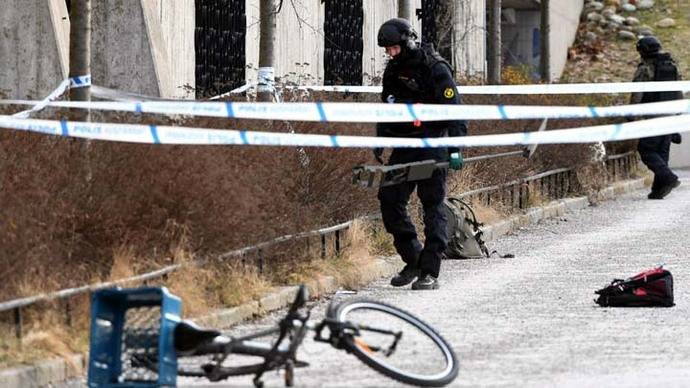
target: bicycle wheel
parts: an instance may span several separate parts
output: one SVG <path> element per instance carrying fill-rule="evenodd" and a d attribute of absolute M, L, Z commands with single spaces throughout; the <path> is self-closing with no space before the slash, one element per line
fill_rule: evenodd
<path fill-rule="evenodd" d="M 391 378 L 404 383 L 428 387 L 439 387 L 447 385 L 457 377 L 459 367 L 456 356 L 450 345 L 430 326 L 404 310 L 384 303 L 363 299 L 353 299 L 342 303 L 328 311 L 329 318 L 345 323 L 349 323 L 356 327 L 355 333 L 348 333 L 342 337 L 344 348 L 353 354 L 360 360 L 375 370 Z M 392 332 L 399 334 L 398 342 Z"/>

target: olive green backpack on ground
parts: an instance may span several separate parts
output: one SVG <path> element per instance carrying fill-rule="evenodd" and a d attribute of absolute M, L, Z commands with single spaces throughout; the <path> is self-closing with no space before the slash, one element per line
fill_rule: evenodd
<path fill-rule="evenodd" d="M 447 231 L 448 235 L 448 246 L 444 254 L 444 258 L 449 259 L 471 259 L 488 258 L 497 251 L 490 252 L 482 238 L 483 233 L 480 228 L 483 224 L 477 221 L 476 215 L 468 203 L 458 198 L 452 197 L 448 197 L 444 202 L 444 206 L 448 221 Z M 512 254 L 498 255 L 503 258 L 515 257 Z"/>

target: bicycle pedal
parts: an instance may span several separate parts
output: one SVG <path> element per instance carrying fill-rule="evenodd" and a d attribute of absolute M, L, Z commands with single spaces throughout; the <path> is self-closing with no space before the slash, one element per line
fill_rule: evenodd
<path fill-rule="evenodd" d="M 298 361 L 295 361 L 294 367 L 300 368 L 304 367 L 308 367 L 311 365 L 307 362 L 303 361 L 296 360 Z"/>
<path fill-rule="evenodd" d="M 218 366 L 215 364 L 205 364 L 201 366 L 201 368 L 204 372 L 208 380 L 212 382 L 217 382 L 223 380 L 221 376 L 218 372 Z"/>

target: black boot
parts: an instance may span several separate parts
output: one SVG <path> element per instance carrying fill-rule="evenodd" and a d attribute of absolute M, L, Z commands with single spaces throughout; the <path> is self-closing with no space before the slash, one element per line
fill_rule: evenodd
<path fill-rule="evenodd" d="M 390 282 L 391 286 L 400 287 L 404 286 L 414 281 L 418 277 L 420 273 L 419 269 L 414 266 L 407 264 L 402 271 L 393 277 Z"/>
<path fill-rule="evenodd" d="M 670 193 L 673 189 L 677 188 L 680 184 L 678 177 L 670 182 L 659 187 L 658 191 L 654 192 L 654 189 L 648 196 L 649 199 L 662 199 Z"/>
<path fill-rule="evenodd" d="M 428 274 L 424 274 L 419 277 L 419 279 L 412 284 L 412 290 L 431 290 L 439 288 L 439 284 L 438 279 Z"/>

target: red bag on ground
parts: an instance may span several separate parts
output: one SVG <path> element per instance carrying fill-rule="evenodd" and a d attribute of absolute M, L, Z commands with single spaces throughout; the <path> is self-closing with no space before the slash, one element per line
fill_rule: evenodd
<path fill-rule="evenodd" d="M 614 279 L 610 285 L 594 292 L 600 296 L 594 301 L 602 307 L 669 307 L 674 306 L 673 287 L 673 278 L 671 273 L 661 267 L 648 270 L 624 280 L 620 279 Z"/>

